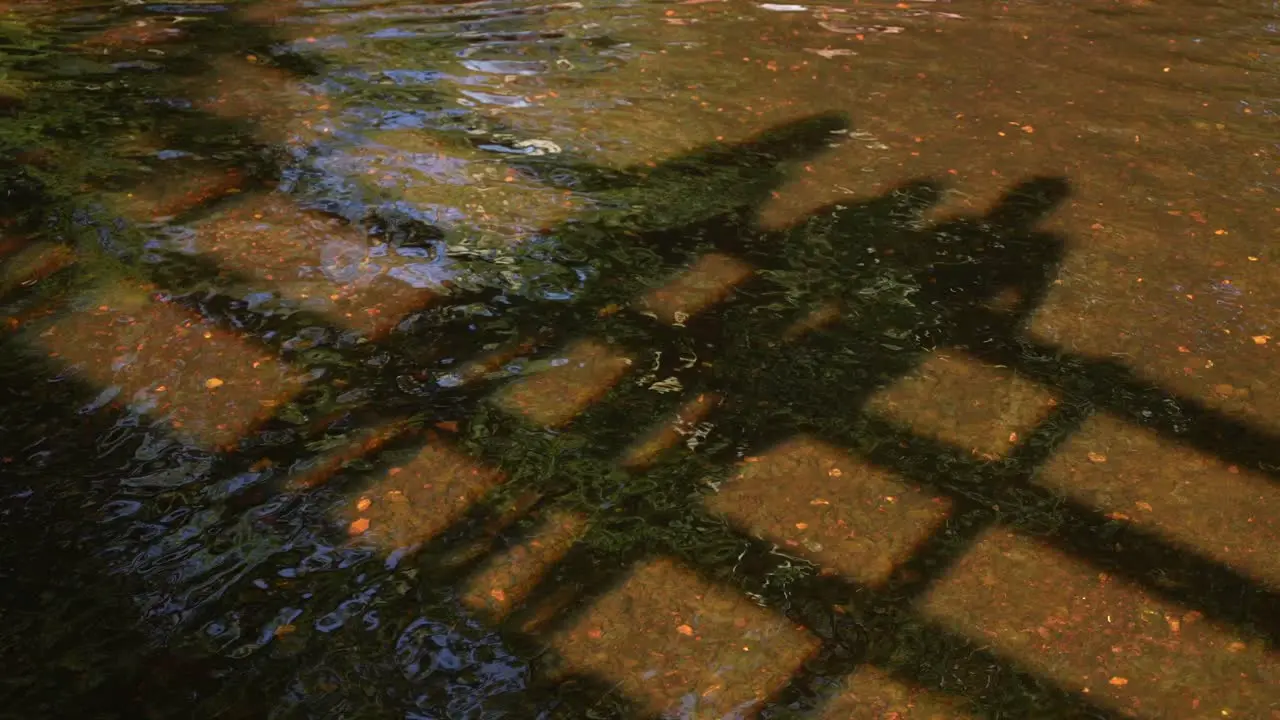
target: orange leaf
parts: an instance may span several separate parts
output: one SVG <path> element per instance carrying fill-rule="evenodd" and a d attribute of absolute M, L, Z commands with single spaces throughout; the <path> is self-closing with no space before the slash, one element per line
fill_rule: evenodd
<path fill-rule="evenodd" d="M 1123 677 L 1115 676 L 1110 679 L 1109 683 L 1114 686 L 1120 687 L 1128 684 L 1129 681 Z"/>
<path fill-rule="evenodd" d="M 367 531 L 370 526 L 370 519 L 362 517 L 352 522 L 349 527 L 348 530 L 349 535 L 354 536 L 360 535 Z"/>
<path fill-rule="evenodd" d="M 687 624 L 683 624 L 677 627 L 677 631 L 682 635 L 691 636 L 693 635 L 693 631 L 692 627 Z"/>

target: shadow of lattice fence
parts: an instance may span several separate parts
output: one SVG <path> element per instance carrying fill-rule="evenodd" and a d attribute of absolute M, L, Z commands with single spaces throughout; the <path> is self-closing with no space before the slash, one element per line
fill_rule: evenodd
<path fill-rule="evenodd" d="M 754 214 L 793 163 L 821 150 L 840 120 L 815 117 L 735 146 L 712 146 L 654 167 L 612 171 L 549 161 L 520 168 L 541 179 L 573 172 L 583 193 L 616 193 L 635 209 L 574 219 L 546 233 L 547 246 L 588 278 L 569 300 L 536 300 L 495 287 L 409 292 L 386 277 L 369 284 L 290 276 L 333 234 L 368 243 L 365 229 L 298 206 L 284 192 L 243 191 L 239 166 L 177 204 L 151 202 L 192 227 L 199 254 L 168 255 L 131 288 L 113 283 L 86 307 L 35 309 L 8 343 L 26 346 L 10 373 L 11 398 L 42 415 L 6 425 L 19 476 L 31 482 L 65 465 L 58 449 L 81 444 L 109 457 L 117 441 L 136 453 L 180 438 L 179 472 L 195 473 L 215 501 L 200 511 L 204 532 L 288 535 L 240 568 L 317 537 L 348 564 L 382 559 L 371 586 L 406 585 L 399 597 L 457 606 L 536 660 L 511 714 L 537 707 L 562 717 L 625 715 L 855 717 L 876 712 L 1041 717 L 1195 716 L 1205 710 L 1260 717 L 1276 709 L 1277 565 L 1272 553 L 1277 447 L 1274 437 L 1137 378 L 1120 364 L 1076 356 L 1026 334 L 1067 243 L 1036 228 L 1069 191 L 1062 178 L 1029 179 L 983 216 L 925 221 L 944 189 L 930 181 L 825 209 L 782 231 L 756 228 Z M 237 614 L 264 635 L 212 656 L 178 631 L 220 622 L 216 599 L 251 596 L 254 580 L 241 570 L 179 596 L 177 588 L 132 588 L 172 655 L 196 659 L 161 682 L 176 703 L 191 686 L 247 715 L 290 700 L 301 714 L 403 702 L 446 661 L 447 646 L 409 648 L 418 624 L 390 621 L 398 646 L 343 644 L 352 665 L 395 666 L 382 695 L 321 678 L 302 694 L 294 686 L 327 647 L 327 632 L 363 614 L 376 595 L 286 574 L 291 591 L 339 603 L 309 634 L 296 629 L 302 610 L 252 603 Z M 454 307 L 502 303 L 502 333 L 480 333 Z M 290 313 L 268 313 L 242 301 L 246 289 L 290 298 Z M 654 209 L 712 192 L 693 217 Z M 45 398 L 31 391 L 70 366 L 76 372 Z M 149 429 L 143 443 L 119 429 L 121 418 Z M 57 509 L 63 528 L 83 522 L 65 501 Z M 75 475 L 110 485 L 111 469 Z M 329 352 L 322 374 L 302 356 Z M 235 122 L 268 124 L 247 110 Z M 47 366 L 30 370 L 31 348 Z"/>

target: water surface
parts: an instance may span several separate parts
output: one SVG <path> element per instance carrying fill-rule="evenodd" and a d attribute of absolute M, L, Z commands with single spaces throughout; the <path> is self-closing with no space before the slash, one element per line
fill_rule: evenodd
<path fill-rule="evenodd" d="M 5 713 L 20 717 L 339 718 L 1266 718 L 1280 713 L 1280 499 L 1279 226 L 1280 5 L 1269 2 L 598 2 L 127 2 L 0 3 L 0 272 L 2 680 Z"/>

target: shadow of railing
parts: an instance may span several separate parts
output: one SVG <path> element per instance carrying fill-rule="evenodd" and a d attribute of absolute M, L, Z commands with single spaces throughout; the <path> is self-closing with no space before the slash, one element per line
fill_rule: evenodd
<path fill-rule="evenodd" d="M 437 586 L 465 583 L 510 544 L 530 537 L 514 519 L 554 510 L 583 513 L 589 519 L 580 537 L 495 627 L 531 654 L 580 624 L 595 602 L 625 588 L 637 563 L 675 557 L 713 587 L 729 586 L 806 628 L 815 638 L 814 653 L 770 691 L 771 706 L 818 711 L 829 698 L 828 682 L 870 663 L 915 686 L 939 688 L 936 663 L 946 657 L 954 687 L 941 687 L 982 711 L 1050 717 L 1119 717 L 1124 713 L 1037 670 L 1017 656 L 974 646 L 975 639 L 920 613 L 919 605 L 992 528 L 1032 530 L 1053 548 L 1275 647 L 1279 631 L 1276 591 L 1233 568 L 1037 483 L 1036 474 L 1090 417 L 1102 411 L 1275 481 L 1280 461 L 1272 435 L 1144 381 L 1119 364 L 1080 357 L 1027 337 L 1024 326 L 1042 301 L 1066 243 L 1035 228 L 1068 192 L 1064 179 L 1037 178 L 1018 185 L 987 215 L 929 224 L 922 217 L 942 197 L 934 182 L 911 183 L 877 198 L 830 207 L 783 231 L 763 231 L 753 223 L 756 211 L 785 178 L 785 164 L 821 151 L 839 120 L 819 117 L 771 131 L 746 144 L 710 147 L 652 168 L 606 171 L 550 160 L 523 168 L 534 177 L 575 172 L 585 192 L 635 191 L 632 197 L 691 198 L 712 186 L 711 211 L 692 221 L 624 211 L 570 222 L 546 234 L 552 251 L 597 274 L 568 301 L 536 301 L 492 289 L 446 298 L 448 304 L 503 301 L 513 350 L 502 360 L 547 357 L 574 340 L 592 339 L 634 364 L 658 350 L 649 382 L 610 384 L 551 432 L 492 398 L 516 380 L 492 367 L 457 384 L 430 383 L 442 373 L 421 373 L 409 392 L 398 379 L 440 353 L 484 360 L 467 320 L 438 315 L 405 331 L 344 348 L 346 362 L 325 379 L 370 391 L 351 407 L 302 426 L 272 417 L 253 432 L 292 431 L 296 440 L 276 450 L 243 439 L 215 449 L 205 477 L 258 476 L 252 489 L 229 497 L 220 522 L 226 527 L 249 510 L 286 507 L 279 497 L 362 493 L 400 456 L 443 446 L 511 476 L 489 490 L 490 501 L 465 506 L 431 527 L 412 561 Z M 803 435 L 946 501 L 941 522 L 875 582 L 819 571 L 813 556 L 707 505 L 708 487 L 731 488 L 745 460 Z M 1020 432 L 1002 457 L 985 458 L 892 421 L 868 405 L 878 393 L 913 372 L 939 348 L 955 348 L 1035 382 L 1059 398 L 1051 411 Z M 219 287 L 260 285 L 208 258 L 171 257 L 153 277 L 158 297 L 287 362 L 295 351 L 282 342 L 307 327 L 335 337 L 350 332 L 325 315 L 299 311 L 285 318 L 263 316 L 219 291 L 168 296 L 166 278 L 219 278 Z M 5 448 L 21 448 L 29 439 L 88 448 L 123 415 L 85 417 L 75 412 L 102 389 L 70 383 L 63 397 L 31 398 L 52 369 L 24 367 L 7 374 L 42 418 L 6 438 Z M 716 426 L 694 453 L 671 449 L 629 469 L 618 462 L 637 441 L 636 419 L 668 417 L 693 397 L 714 398 L 699 420 Z M 250 664 L 261 681 L 276 660 L 200 660 L 192 674 L 151 683 L 169 688 L 176 704 L 188 681 L 233 693 L 244 710 L 269 706 L 285 691 L 286 677 L 234 692 L 221 674 Z M 557 682 L 527 690 L 532 704 L 540 697 L 643 714 L 657 701 L 615 697 L 622 680 L 574 667 L 581 689 Z M 712 289 L 699 313 L 646 292 L 707 256 L 722 258 L 734 281 Z M 338 451 L 299 458 L 298 441 L 352 435 Z M 212 617 L 200 604 L 176 615 L 185 628 Z M 60 522 L 70 528 L 82 520 L 64 506 Z M 677 379 L 673 393 L 651 389 L 667 377 Z M 1174 575 L 1172 581 L 1152 582 L 1153 567 Z"/>
<path fill-rule="evenodd" d="M 153 590 L 137 577 L 111 566 L 112 548 L 98 528 L 128 506 L 129 500 L 109 501 L 130 471 L 148 465 L 142 454 L 165 446 L 167 432 L 104 395 L 104 388 L 29 345 L 26 329 L 88 309 L 65 305 L 65 290 L 101 280 L 145 297 L 160 289 L 137 264 L 142 247 L 129 241 L 149 232 L 124 221 L 115 211 L 141 209 L 153 215 L 179 215 L 206 210 L 232 195 L 274 185 L 283 154 L 272 144 L 254 138 L 259 126 L 253 117 L 222 116 L 183 103 L 182 93 L 219 57 L 269 57 L 275 29 L 243 19 L 229 6 L 189 6 L 200 18 L 178 17 L 184 8 L 154 6 L 48 2 L 4 6 L 5 66 L 26 84 L 15 96 L 0 91 L 8 124 L 0 138 L 0 262 L 5 273 L 0 289 L 5 325 L 0 330 L 0 355 L 5 415 L 0 422 L 0 495 L 6 522 L 0 567 L 5 626 L 0 658 L 7 671 L 0 689 L 6 713 L 63 718 L 93 706 L 103 716 L 158 717 L 156 707 L 182 707 L 212 682 L 206 666 L 167 649 L 155 627 L 139 621 L 137 600 Z M 213 159 L 180 154 L 146 168 L 133 150 L 116 150 L 114 143 L 129 144 L 131 134 L 148 136 L 158 148 L 201 146 Z M 85 199 L 119 196 L 148 184 L 158 192 L 137 208 L 107 207 Z M 180 472 L 205 460 L 196 449 L 149 457 L 151 465 L 172 461 Z M 317 69 L 299 56 L 279 57 L 287 71 L 304 75 Z"/>

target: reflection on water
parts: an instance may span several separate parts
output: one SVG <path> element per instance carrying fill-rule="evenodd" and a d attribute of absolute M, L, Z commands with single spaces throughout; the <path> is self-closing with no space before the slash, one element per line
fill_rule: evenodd
<path fill-rule="evenodd" d="M 0 2 L 0 304 L 4 413 L 0 423 L 4 697 L 15 714 L 62 718 L 95 706 L 111 717 L 725 718 L 1268 717 L 1280 712 L 1276 481 L 1280 476 L 1276 306 L 1276 6 L 1265 0 L 1234 5 L 909 2 L 808 3 L 495 1 L 455 3 L 234 1 L 224 3 Z"/>

